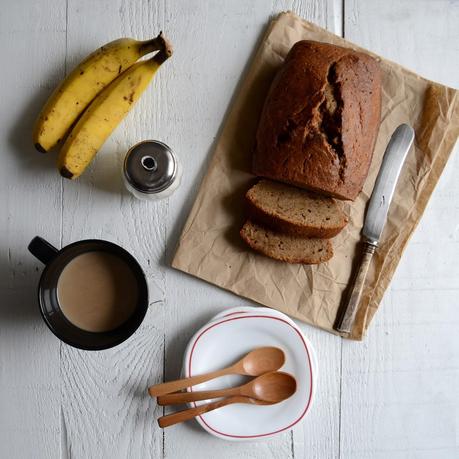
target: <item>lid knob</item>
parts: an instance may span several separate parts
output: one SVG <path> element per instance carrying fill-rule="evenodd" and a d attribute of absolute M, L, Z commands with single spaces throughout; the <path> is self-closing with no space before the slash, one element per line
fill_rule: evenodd
<path fill-rule="evenodd" d="M 161 142 L 152 140 L 148 140 L 139 143 L 133 146 L 127 153 L 124 163 L 124 173 L 127 181 L 133 188 L 143 193 L 158 193 L 168 188 L 175 180 L 177 173 L 177 160 L 171 149 L 165 144 Z"/>
<path fill-rule="evenodd" d="M 158 166 L 156 160 L 151 156 L 143 156 L 141 160 L 141 163 L 144 168 L 149 171 L 156 171 Z"/>

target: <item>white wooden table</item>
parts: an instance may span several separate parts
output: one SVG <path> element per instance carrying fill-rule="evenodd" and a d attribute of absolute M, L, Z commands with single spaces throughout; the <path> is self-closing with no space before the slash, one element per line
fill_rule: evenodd
<path fill-rule="evenodd" d="M 304 458 L 458 458 L 459 450 L 459 158 L 452 157 L 402 261 L 364 344 L 348 342 L 305 325 L 300 325 L 318 351 L 320 382 L 314 407 L 302 425 L 266 442 L 234 444 L 215 439 L 192 423 L 161 431 L 154 420 L 161 412 L 146 394 L 148 384 L 177 377 L 185 344 L 196 328 L 219 310 L 248 302 L 168 267 L 179 233 L 189 210 L 229 103 L 265 25 L 278 12 L 291 9 L 301 16 L 424 75 L 459 88 L 459 2 L 451 0 L 343 0 L 170 1 L 128 0 L 2 0 L 0 19 L 1 80 L 0 145 L 0 458 L 60 458 Z M 119 36 L 149 38 L 162 29 L 175 45 L 175 53 L 129 118 L 121 124 L 85 175 L 75 183 L 61 179 L 54 168 L 55 154 L 39 155 L 31 145 L 31 126 L 41 105 L 63 74 L 91 50 Z M 152 299 L 146 319 L 136 334 L 117 348 L 102 352 L 80 352 L 61 343 L 48 331 L 38 312 L 35 289 L 42 267 L 26 250 L 29 240 L 38 233 L 58 247 L 83 238 L 104 238 L 122 245 L 136 256 L 148 274 Z M 123 192 L 119 171 L 124 153 L 131 144 L 152 137 L 172 145 L 186 167 L 182 186 L 171 199 L 155 204 L 139 203 Z"/>

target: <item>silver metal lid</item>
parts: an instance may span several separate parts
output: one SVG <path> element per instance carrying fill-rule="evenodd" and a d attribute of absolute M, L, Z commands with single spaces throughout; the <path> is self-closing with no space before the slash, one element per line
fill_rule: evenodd
<path fill-rule="evenodd" d="M 174 182 L 177 172 L 177 161 L 171 149 L 165 144 L 161 142 L 152 140 L 147 140 L 134 145 L 127 153 L 124 164 L 124 173 L 128 182 L 137 190 L 144 193 L 157 193 L 166 189 Z"/>

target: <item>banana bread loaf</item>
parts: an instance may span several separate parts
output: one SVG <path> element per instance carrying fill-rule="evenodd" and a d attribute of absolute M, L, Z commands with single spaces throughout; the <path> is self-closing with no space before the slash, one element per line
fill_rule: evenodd
<path fill-rule="evenodd" d="M 257 175 L 282 181 L 326 195 L 353 201 L 361 190 L 368 172 L 379 127 L 381 106 L 381 74 L 377 61 L 367 54 L 329 44 L 310 41 L 299 41 L 292 47 L 272 84 L 263 109 L 258 128 L 253 161 L 253 172 Z"/>

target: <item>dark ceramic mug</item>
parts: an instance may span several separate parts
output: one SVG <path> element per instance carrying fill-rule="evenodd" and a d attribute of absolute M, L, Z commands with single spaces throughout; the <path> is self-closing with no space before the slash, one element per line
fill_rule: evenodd
<path fill-rule="evenodd" d="M 45 322 L 57 338 L 74 347 L 86 350 L 102 350 L 116 346 L 131 336 L 141 324 L 148 309 L 148 290 L 146 278 L 142 269 L 134 257 L 128 252 L 116 244 L 107 241 L 94 239 L 78 241 L 59 250 L 37 235 L 30 243 L 28 249 L 33 255 L 46 265 L 39 282 L 38 291 L 38 299 L 41 313 Z M 57 293 L 57 286 L 59 277 L 66 265 L 77 256 L 92 251 L 104 251 L 116 256 L 126 263 L 131 270 L 137 282 L 138 300 L 134 311 L 130 317 L 118 327 L 112 330 L 101 332 L 91 332 L 78 328 L 67 319 L 60 308 Z"/>

